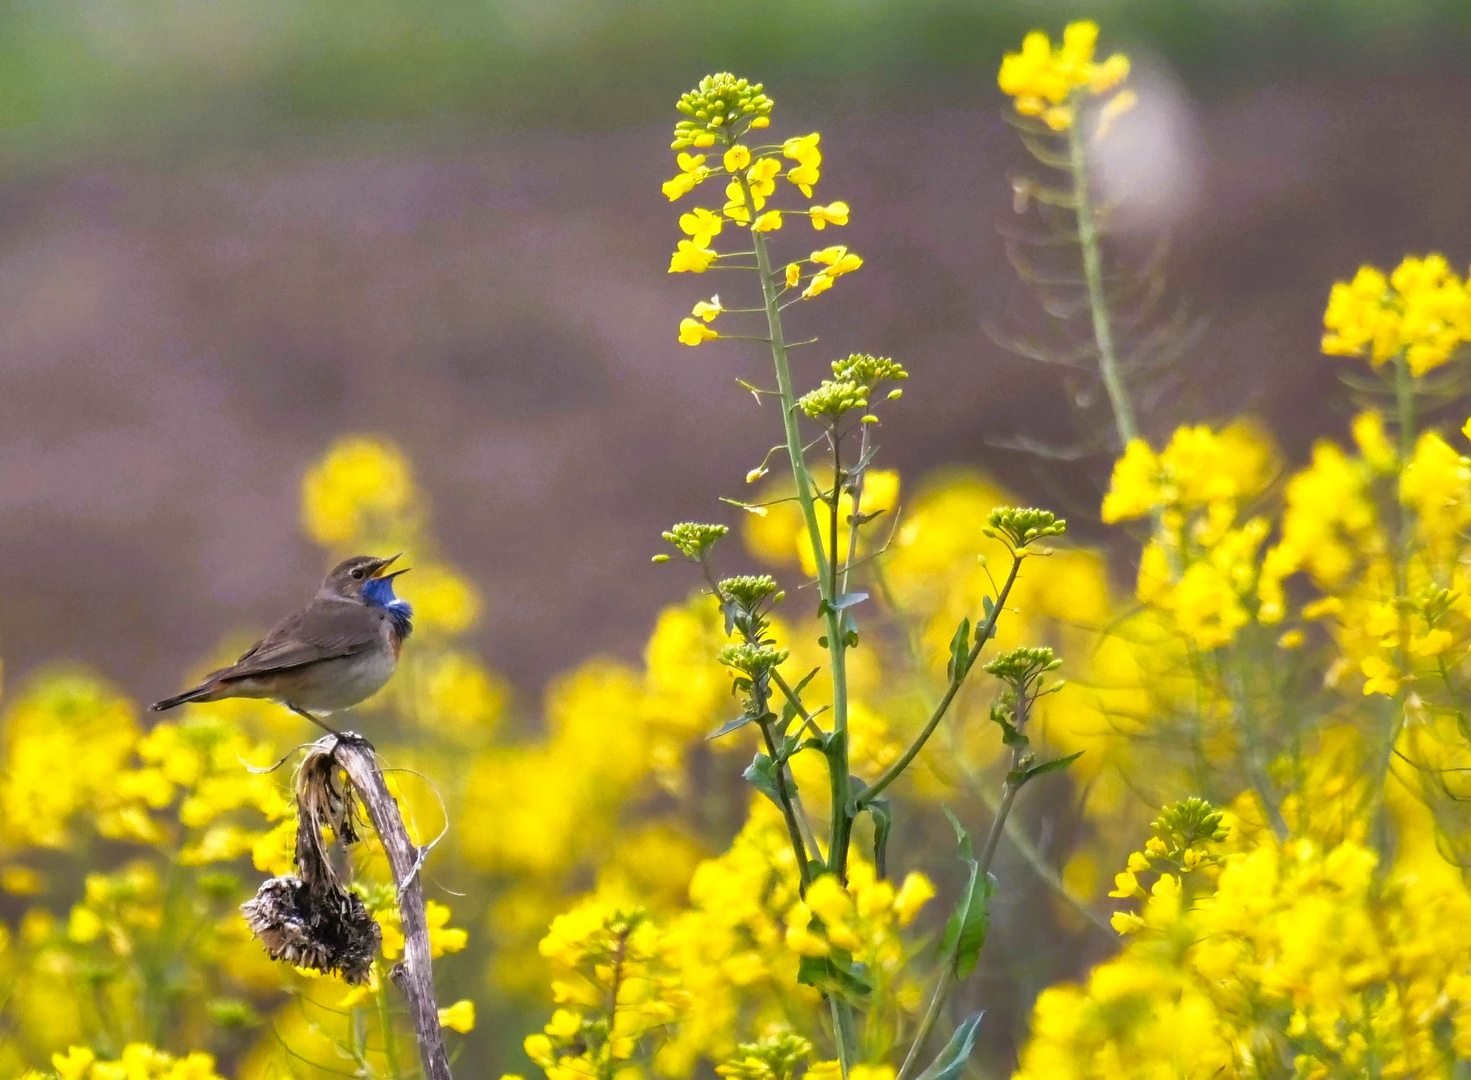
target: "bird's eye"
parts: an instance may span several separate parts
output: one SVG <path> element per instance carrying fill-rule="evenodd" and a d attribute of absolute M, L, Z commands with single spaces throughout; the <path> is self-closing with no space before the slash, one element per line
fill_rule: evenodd
<path fill-rule="evenodd" d="M 350 573 L 351 577 L 357 580 L 361 580 L 364 576 L 365 571 L 361 568 L 355 568 Z"/>

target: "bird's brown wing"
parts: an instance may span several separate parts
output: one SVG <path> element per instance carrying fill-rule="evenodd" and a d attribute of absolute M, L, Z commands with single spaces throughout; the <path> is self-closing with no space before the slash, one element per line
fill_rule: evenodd
<path fill-rule="evenodd" d="M 207 681 L 232 681 L 352 655 L 374 647 L 381 639 L 381 621 L 374 611 L 363 606 L 335 601 L 319 601 L 284 619 L 234 664 L 211 674 Z"/>

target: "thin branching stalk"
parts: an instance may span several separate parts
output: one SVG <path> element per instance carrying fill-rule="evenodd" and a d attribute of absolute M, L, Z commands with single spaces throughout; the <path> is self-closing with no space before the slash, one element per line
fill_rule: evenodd
<path fill-rule="evenodd" d="M 902 774 L 920 752 L 942 720 L 992 634 L 1018 574 L 1024 555 L 1013 552 L 1011 566 L 989 616 L 976 629 L 975 640 L 968 654 L 968 663 L 964 670 L 953 671 L 945 692 L 924 726 L 902 755 L 887 767 L 858 797 L 859 809 L 868 805 Z"/>
<path fill-rule="evenodd" d="M 907 1080 L 917 1065 L 955 981 L 955 947 L 941 959 L 941 972 L 915 1037 L 896 1076 L 896 1080 Z M 1019 747 L 1013 749 L 1011 769 L 1003 783 L 1000 798 L 977 863 L 976 874 L 979 881 L 985 881 L 1018 792 L 1025 781 L 1022 777 L 1023 749 Z M 1014 716 L 1017 730 L 1024 730 L 1028 709 L 1028 696 L 1024 688 L 1017 693 Z M 960 944 L 957 934 L 956 947 Z"/>
<path fill-rule="evenodd" d="M 1088 152 L 1080 115 L 1076 115 L 1068 130 L 1069 161 L 1075 184 L 1073 204 L 1078 224 L 1078 238 L 1081 249 L 1085 280 L 1100 373 L 1111 407 L 1120 444 L 1125 446 L 1137 436 L 1138 430 L 1132 402 L 1129 397 L 1118 358 L 1103 279 L 1101 244 L 1090 188 Z"/>
<path fill-rule="evenodd" d="M 752 226 L 751 232 L 767 322 L 787 450 L 797 494 L 816 564 L 818 586 L 826 622 L 833 700 L 834 750 L 828 751 L 832 776 L 832 812 L 828 866 L 842 881 L 845 877 L 848 844 L 850 787 L 848 777 L 847 726 L 846 643 L 842 636 L 840 613 L 833 609 L 826 555 L 813 497 L 813 482 L 805 460 L 797 416 L 797 407 L 780 310 L 766 238 L 754 228 L 758 216 L 750 185 L 744 174 L 738 174 L 739 185 Z M 842 1076 L 846 1080 L 855 1052 L 853 1015 L 850 1006 L 835 995 L 829 995 L 837 1050 Z M 834 751 L 842 760 L 833 761 Z"/>

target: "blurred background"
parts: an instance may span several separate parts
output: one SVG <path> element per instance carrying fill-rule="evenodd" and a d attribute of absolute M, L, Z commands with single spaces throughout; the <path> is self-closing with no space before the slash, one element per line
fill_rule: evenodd
<path fill-rule="evenodd" d="M 513 719 L 534 730 L 548 679 L 599 653 L 639 662 L 658 611 L 688 596 L 691 577 L 649 565 L 674 520 L 731 520 L 718 495 L 740 496 L 776 425 L 734 382 L 767 378 L 770 363 L 755 348 L 680 346 L 675 327 L 694 301 L 727 283 L 665 274 L 679 230 L 659 183 L 672 174 L 673 102 L 705 73 L 727 69 L 766 82 L 782 133 L 823 132 L 823 198 L 853 205 L 847 240 L 867 261 L 845 296 L 793 312 L 788 327 L 821 343 L 797 355 L 799 385 L 814 385 L 832 358 L 857 350 L 895 356 L 915 375 L 881 427 L 883 458 L 912 481 L 949 464 L 983 468 L 1026 500 L 1060 509 L 1086 542 L 1112 455 L 1097 442 L 1098 420 L 1055 370 L 1012 355 L 995 340 L 1043 333 L 1047 317 L 1007 260 L 1002 231 L 1016 226 L 1012 177 L 1038 171 L 1010 130 L 995 71 L 1026 31 L 1089 16 L 1102 24 L 1101 52 L 1128 52 L 1141 102 L 1102 146 L 1098 181 L 1122 250 L 1141 259 L 1167 239 L 1167 306 L 1200 323 L 1166 393 L 1140 386 L 1148 432 L 1251 411 L 1274 432 L 1290 465 L 1346 424 L 1351 406 L 1318 342 L 1328 288 L 1366 262 L 1392 266 L 1403 254 L 1440 250 L 1459 268 L 1471 257 L 1471 4 L 1464 0 L 1228 0 L 1070 4 L 938 0 L 751 0 L 738 6 L 688 2 L 200 0 L 119 3 L 8 2 L 0 10 L 0 648 L 10 689 L 57 660 L 81 661 L 142 702 L 176 691 L 228 638 L 254 635 L 311 593 L 326 567 L 299 523 L 302 473 L 345 433 L 378 435 L 403 448 L 430 503 L 440 555 L 479 587 L 487 610 L 463 640 L 509 682 Z M 538 906 L 517 933 L 546 925 Z M 1046 460 L 1018 444 L 1065 450 Z"/>
<path fill-rule="evenodd" d="M 730 69 L 765 81 L 792 130 L 823 131 L 828 195 L 855 206 L 849 241 L 867 257 L 862 303 L 829 304 L 804 322 L 823 342 L 802 359 L 814 369 L 855 348 L 897 356 L 919 377 L 884 431 L 887 456 L 911 475 L 945 463 L 980 464 L 1036 499 L 1035 462 L 1004 447 L 1019 434 L 1065 446 L 1075 435 L 1066 394 L 1054 373 L 1007 354 L 983 331 L 1023 328 L 1040 313 L 1005 261 L 997 231 L 1013 214 L 1009 174 L 1030 164 L 1008 132 L 994 71 L 1025 30 L 1087 14 L 1104 25 L 1103 49 L 1129 52 L 1142 99 L 1101 178 L 1125 232 L 1171 237 L 1170 289 L 1210 322 L 1185 364 L 1201 375 L 1151 425 L 1254 408 L 1277 432 L 1292 459 L 1338 421 L 1333 364 L 1318 355 L 1318 315 L 1332 279 L 1432 247 L 1463 263 L 1471 246 L 1471 6 L 1463 0 L 1038 4 L 902 0 L 710 3 L 176 0 L 118 3 L 12 1 L 0 18 L 0 649 L 13 676 L 60 656 L 85 661 L 145 699 L 173 690 L 207 644 L 235 627 L 259 628 L 310 591 L 324 567 L 295 522 L 304 465 L 348 429 L 392 437 L 418 465 L 446 551 L 490 596 L 477 643 L 527 696 L 572 658 L 602 651 L 634 657 L 653 613 L 688 584 L 649 566 L 659 530 L 674 519 L 710 517 L 765 448 L 768 422 L 732 382 L 765 371 L 756 352 L 680 347 L 673 333 L 693 294 L 664 274 L 677 226 L 657 184 L 671 172 L 672 101 L 706 71 Z M 1078 521 L 1097 504 L 1083 481 L 1069 515 Z"/>
<path fill-rule="evenodd" d="M 1103 48 L 1130 52 L 1143 100 L 1102 178 L 1126 230 L 1171 238 L 1170 289 L 1210 323 L 1186 363 L 1203 374 L 1153 425 L 1251 407 L 1273 426 L 1293 459 L 1335 423 L 1334 364 L 1318 355 L 1318 315 L 1332 279 L 1432 247 L 1463 263 L 1471 246 L 1470 6 L 1462 0 L 1048 4 L 889 0 L 729 5 L 536 0 L 497 3 L 216 0 L 12 3 L 0 14 L 0 647 L 13 676 L 60 656 L 87 662 L 146 699 L 171 691 L 207 644 L 234 627 L 260 627 L 310 591 L 323 568 L 295 521 L 304 464 L 347 429 L 391 436 L 417 464 L 446 550 L 490 596 L 478 634 L 486 656 L 529 696 L 571 658 L 602 651 L 633 657 L 653 613 L 688 584 L 649 566 L 659 530 L 672 520 L 711 516 L 765 447 L 768 419 L 732 383 L 765 370 L 754 351 L 682 348 L 673 333 L 693 294 L 664 274 L 677 226 L 657 184 L 672 171 L 667 144 L 676 96 L 709 70 L 731 69 L 766 81 L 787 126 L 824 132 L 828 196 L 855 206 L 849 241 L 868 258 L 862 303 L 830 304 L 806 318 L 823 343 L 802 359 L 814 369 L 855 348 L 898 356 L 919 377 L 885 429 L 886 453 L 910 474 L 950 462 L 981 464 L 1038 499 L 1032 461 L 999 445 L 1021 434 L 1066 445 L 1074 422 L 1058 378 L 992 344 L 984 329 L 1025 327 L 1038 309 L 1005 262 L 997 230 L 1013 215 L 1009 174 L 1030 164 L 1007 130 L 995 66 L 1026 30 L 1085 14 L 1104 24 Z"/>

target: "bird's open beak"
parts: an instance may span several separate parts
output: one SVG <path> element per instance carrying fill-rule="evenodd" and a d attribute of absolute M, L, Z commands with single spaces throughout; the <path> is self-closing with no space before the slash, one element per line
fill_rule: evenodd
<path fill-rule="evenodd" d="M 373 575 L 375 578 L 390 580 L 408 571 L 410 568 L 405 567 L 392 573 L 384 573 L 388 566 L 402 556 L 401 552 L 381 560 Z"/>

